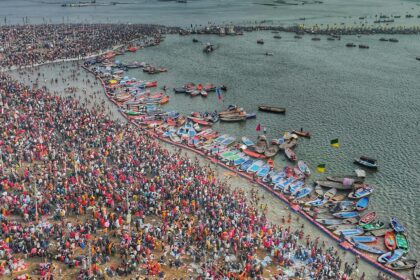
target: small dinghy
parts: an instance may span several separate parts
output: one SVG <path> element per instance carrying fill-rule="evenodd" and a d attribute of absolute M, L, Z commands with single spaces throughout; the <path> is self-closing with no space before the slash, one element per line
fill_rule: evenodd
<path fill-rule="evenodd" d="M 324 187 L 331 188 L 335 188 L 339 190 L 351 190 L 352 188 L 352 184 L 345 185 L 341 182 L 337 182 L 328 180 L 317 180 L 316 183 L 321 186 Z"/>
<path fill-rule="evenodd" d="M 319 198 L 317 199 L 316 199 L 312 201 L 307 202 L 306 201 L 305 206 L 309 206 L 318 207 L 323 205 L 327 203 L 328 201 L 327 199 L 323 199 Z"/>
<path fill-rule="evenodd" d="M 301 199 L 311 194 L 314 188 L 312 187 L 314 186 L 309 186 L 302 188 L 297 191 L 294 195 L 296 199 Z"/>
<path fill-rule="evenodd" d="M 385 234 L 384 238 L 384 242 L 387 249 L 391 251 L 395 250 L 397 246 L 396 241 L 396 237 L 394 231 L 387 231 Z"/>
<path fill-rule="evenodd" d="M 376 159 L 373 159 L 365 156 L 361 156 L 359 159 L 355 159 L 354 163 L 355 163 L 362 166 L 370 169 L 374 169 L 374 170 L 378 169 L 378 164 Z"/>
<path fill-rule="evenodd" d="M 256 173 L 264 164 L 264 162 L 260 160 L 259 160 L 255 162 L 247 169 L 248 174 L 249 173 Z"/>
<path fill-rule="evenodd" d="M 354 211 L 350 212 L 342 212 L 334 213 L 333 215 L 334 217 L 344 219 L 355 218 L 359 216 L 359 213 Z"/>
<path fill-rule="evenodd" d="M 404 233 L 406 231 L 405 227 L 401 224 L 399 222 L 397 219 L 398 218 L 392 217 L 394 218 L 391 218 L 390 222 L 391 226 L 394 230 L 395 232 L 400 233 Z"/>
<path fill-rule="evenodd" d="M 383 222 L 379 221 L 375 222 L 366 224 L 360 224 L 360 227 L 364 229 L 366 231 L 374 231 L 382 229 L 386 226 L 385 225 Z"/>
<path fill-rule="evenodd" d="M 397 250 L 385 253 L 378 257 L 378 262 L 385 264 L 389 264 L 394 262 L 398 260 L 406 253 L 405 250 L 399 249 L 397 249 Z"/>
<path fill-rule="evenodd" d="M 372 194 L 374 189 L 372 186 L 368 185 L 363 185 L 363 186 L 357 189 L 349 194 L 348 197 L 352 199 L 356 199 L 368 196 Z"/>
<path fill-rule="evenodd" d="M 373 254 L 382 255 L 386 252 L 380 249 L 380 248 L 369 246 L 365 244 L 361 243 L 356 243 L 354 247 L 360 250 L 368 252 Z"/>
<path fill-rule="evenodd" d="M 310 176 L 311 174 L 311 172 L 309 168 L 305 162 L 303 161 L 298 161 L 297 165 L 300 171 L 304 174 L 306 175 L 304 176 Z"/>
<path fill-rule="evenodd" d="M 377 215 L 376 212 L 370 212 L 361 217 L 360 221 L 359 219 L 359 224 L 367 224 L 371 223 L 375 220 Z"/>
<path fill-rule="evenodd" d="M 355 243 L 369 243 L 376 242 L 377 238 L 373 236 L 354 236 L 350 239 Z"/>
<path fill-rule="evenodd" d="M 356 209 L 357 211 L 361 211 L 366 210 L 369 204 L 369 197 L 362 197 L 364 198 L 359 199 L 356 204 Z"/>
<path fill-rule="evenodd" d="M 316 219 L 317 222 L 323 225 L 339 225 L 343 223 L 344 221 L 341 219 Z"/>
<path fill-rule="evenodd" d="M 417 263 L 417 261 L 415 260 L 400 260 L 390 264 L 386 264 L 385 266 L 390 269 L 395 270 L 406 270 L 411 269 L 416 267 Z M 415 279 L 417 279 L 416 276 Z"/>
<path fill-rule="evenodd" d="M 334 197 L 337 193 L 337 189 L 333 188 L 324 193 L 323 198 L 324 196 L 324 199 L 328 201 L 329 200 Z"/>
<path fill-rule="evenodd" d="M 252 146 L 254 146 L 255 145 L 253 141 L 248 138 L 244 136 L 244 137 L 241 138 L 243 144 L 244 144 L 249 147 Z"/>
<path fill-rule="evenodd" d="M 254 160 L 250 159 L 248 159 L 248 160 L 241 164 L 240 168 L 238 168 L 242 171 L 247 171 L 249 167 L 253 164 Z"/>
<path fill-rule="evenodd" d="M 334 231 L 333 233 L 338 236 L 344 235 L 345 237 L 347 236 L 360 235 L 364 233 L 364 231 L 362 229 L 358 228 L 351 228 L 349 229 L 343 229 Z"/>
<path fill-rule="evenodd" d="M 301 137 L 311 138 L 311 133 L 306 131 L 298 130 L 294 130 L 291 132 Z"/>
<path fill-rule="evenodd" d="M 283 151 L 285 151 L 285 154 L 288 160 L 289 159 L 291 161 L 296 161 L 297 159 L 296 155 L 292 149 L 288 148 L 287 148 Z"/>
<path fill-rule="evenodd" d="M 396 245 L 398 249 L 402 249 L 408 252 L 409 248 L 408 241 L 405 235 L 400 233 L 397 233 L 396 236 Z"/>

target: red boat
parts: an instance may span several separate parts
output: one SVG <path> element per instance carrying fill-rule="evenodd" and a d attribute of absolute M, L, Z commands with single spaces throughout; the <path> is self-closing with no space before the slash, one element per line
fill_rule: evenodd
<path fill-rule="evenodd" d="M 188 116 L 188 119 L 192 120 L 192 121 L 201 125 L 207 126 L 211 126 L 212 124 L 213 123 L 204 120 L 200 118 L 192 117 Z"/>
<path fill-rule="evenodd" d="M 395 250 L 397 245 L 396 243 L 396 239 L 395 234 L 393 231 L 388 231 L 385 233 L 384 240 L 385 246 L 391 251 Z"/>
<path fill-rule="evenodd" d="M 243 152 L 251 157 L 260 159 L 264 159 L 267 157 L 263 154 L 260 154 L 255 152 L 248 149 L 244 149 Z"/>
<path fill-rule="evenodd" d="M 361 217 L 360 221 L 359 219 L 359 224 L 368 224 L 372 222 L 376 219 L 376 212 L 370 212 Z"/>
<path fill-rule="evenodd" d="M 293 130 L 292 133 L 302 137 L 310 138 L 311 137 L 311 133 L 306 131 L 303 131 Z"/>
<path fill-rule="evenodd" d="M 134 47 L 131 47 L 126 50 L 129 52 L 136 52 L 138 48 Z"/>
<path fill-rule="evenodd" d="M 288 148 L 285 149 L 285 154 L 288 159 L 292 161 L 296 161 L 297 159 L 296 155 L 292 149 Z"/>
<path fill-rule="evenodd" d="M 153 81 L 151 82 L 146 82 L 145 85 L 146 88 L 155 87 L 157 86 L 157 81 Z"/>

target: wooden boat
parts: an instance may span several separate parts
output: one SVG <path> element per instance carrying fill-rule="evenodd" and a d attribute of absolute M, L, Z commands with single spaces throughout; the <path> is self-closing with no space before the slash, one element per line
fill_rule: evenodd
<path fill-rule="evenodd" d="M 376 212 L 370 212 L 361 217 L 360 221 L 359 219 L 359 224 L 367 224 L 372 223 L 376 218 L 376 214 L 377 216 Z"/>
<path fill-rule="evenodd" d="M 363 179 L 365 178 L 356 176 L 350 175 L 348 176 L 330 176 L 326 177 L 326 180 L 339 183 L 343 183 L 346 179 L 354 181 L 356 183 L 361 183 L 365 180 Z"/>
<path fill-rule="evenodd" d="M 413 275 L 415 280 L 420 280 L 420 263 L 418 263 L 415 268 L 414 271 Z M 420 61 L 420 56 L 419 59 Z"/>
<path fill-rule="evenodd" d="M 344 220 L 340 219 L 316 219 L 317 222 L 323 225 L 338 225 L 343 224 Z"/>
<path fill-rule="evenodd" d="M 349 193 L 348 197 L 352 199 L 356 199 L 368 196 L 372 194 L 373 190 L 374 190 L 372 186 L 368 185 L 363 185 L 363 186 L 350 193 Z"/>
<path fill-rule="evenodd" d="M 398 219 L 394 217 L 390 219 L 390 223 L 392 228 L 393 228 L 396 233 L 404 233 L 406 230 L 404 226 L 400 224 L 398 220 L 396 220 Z"/>
<path fill-rule="evenodd" d="M 378 169 L 378 165 L 377 160 L 368 157 L 362 156 L 358 159 L 355 159 L 354 162 L 355 163 L 364 167 L 371 169 Z"/>
<path fill-rule="evenodd" d="M 354 236 L 350 239 L 354 242 L 357 243 L 369 243 L 376 242 L 377 238 L 373 236 Z"/>
<path fill-rule="evenodd" d="M 378 257 L 378 262 L 385 264 L 389 264 L 394 262 L 400 259 L 406 252 L 405 250 L 400 249 L 396 249 L 396 250 L 389 252 L 385 253 Z"/>
<path fill-rule="evenodd" d="M 305 162 L 303 161 L 298 161 L 297 165 L 300 171 L 306 176 L 310 176 L 311 174 L 311 172 L 309 168 Z"/>
<path fill-rule="evenodd" d="M 267 157 L 273 157 L 278 153 L 279 149 L 278 145 L 269 145 L 264 152 L 264 155 Z"/>
<path fill-rule="evenodd" d="M 389 264 L 385 264 L 386 267 L 393 270 L 406 270 L 411 269 L 416 267 L 417 263 L 417 261 L 415 260 L 399 260 L 399 261 Z M 415 279 L 417 279 L 416 277 Z"/>
<path fill-rule="evenodd" d="M 374 254 L 382 255 L 386 252 L 376 247 L 369 246 L 365 244 L 361 243 L 356 243 L 354 247 L 360 250 L 368 252 Z"/>
<path fill-rule="evenodd" d="M 352 185 L 348 186 L 344 185 L 341 183 L 331 181 L 327 180 L 317 180 L 316 183 L 322 187 L 331 188 L 335 188 L 338 190 L 350 190 L 352 189 Z"/>
<path fill-rule="evenodd" d="M 396 239 L 395 234 L 393 231 L 387 231 L 385 234 L 384 238 L 384 242 L 387 249 L 391 251 L 395 250 L 397 245 L 396 243 Z"/>
<path fill-rule="evenodd" d="M 262 39 L 258 39 L 257 42 L 257 44 L 264 44 L 264 40 Z"/>
<path fill-rule="evenodd" d="M 201 118 L 193 117 L 188 116 L 187 118 L 191 120 L 195 123 L 205 126 L 210 126 L 214 125 L 212 123 L 205 120 Z"/>
<path fill-rule="evenodd" d="M 344 235 L 345 237 L 348 236 L 359 235 L 363 234 L 364 231 L 362 229 L 358 228 L 348 228 L 350 229 L 346 229 L 336 230 L 332 233 L 338 236 Z"/>
<path fill-rule="evenodd" d="M 220 121 L 227 122 L 239 122 L 246 121 L 246 116 L 235 116 L 227 117 L 221 116 L 219 117 Z"/>
<path fill-rule="evenodd" d="M 351 212 L 343 212 L 333 213 L 333 216 L 337 218 L 346 219 L 351 218 L 355 218 L 359 216 L 358 212 L 353 211 Z"/>
<path fill-rule="evenodd" d="M 356 210 L 358 211 L 362 211 L 368 208 L 369 202 L 369 197 L 362 197 L 364 198 L 359 199 L 356 204 Z"/>
<path fill-rule="evenodd" d="M 324 193 L 323 198 L 327 200 L 327 201 L 334 197 L 337 193 L 337 189 L 333 188 Z"/>
<path fill-rule="evenodd" d="M 281 143 L 279 143 L 279 148 L 281 149 L 292 148 L 297 145 L 298 139 L 294 138 L 290 138 L 290 139 L 285 140 Z"/>
<path fill-rule="evenodd" d="M 263 154 L 261 154 L 256 152 L 249 149 L 243 149 L 243 152 L 249 156 L 255 158 L 260 159 L 264 159 L 267 157 Z"/>
<path fill-rule="evenodd" d="M 405 235 L 400 233 L 398 233 L 395 235 L 396 239 L 396 246 L 398 249 L 402 249 L 406 251 L 410 250 L 409 249 L 409 244 L 407 239 Z"/>
<path fill-rule="evenodd" d="M 383 222 L 379 221 L 375 222 L 366 224 L 361 224 L 360 227 L 364 229 L 366 231 L 374 231 L 383 229 L 385 225 Z"/>
<path fill-rule="evenodd" d="M 253 146 L 255 145 L 253 141 L 252 141 L 248 138 L 244 136 L 244 137 L 241 138 L 243 144 L 244 144 L 249 147 L 249 146 Z"/>
<path fill-rule="evenodd" d="M 295 130 L 294 130 L 291 132 L 301 137 L 310 138 L 311 138 L 311 134 L 310 132 Z"/>
<path fill-rule="evenodd" d="M 259 137 L 258 135 L 258 140 L 255 147 L 254 148 L 255 152 L 262 154 L 264 154 L 264 153 L 268 146 L 268 142 L 265 135 L 260 135 Z"/>
<path fill-rule="evenodd" d="M 302 188 L 295 193 L 294 196 L 297 199 L 301 199 L 311 194 L 314 188 L 312 187 L 314 186 L 309 186 Z"/>
<path fill-rule="evenodd" d="M 288 148 L 287 148 L 283 151 L 285 151 L 285 154 L 288 160 L 289 159 L 291 161 L 297 161 L 297 159 L 296 155 L 292 149 Z"/>
<path fill-rule="evenodd" d="M 276 113 L 280 114 L 284 114 L 286 112 L 286 108 L 279 107 L 275 106 L 267 105 L 259 105 L 258 108 L 261 111 Z"/>

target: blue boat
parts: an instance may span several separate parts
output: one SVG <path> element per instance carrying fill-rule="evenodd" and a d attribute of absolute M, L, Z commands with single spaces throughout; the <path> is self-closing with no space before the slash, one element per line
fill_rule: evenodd
<path fill-rule="evenodd" d="M 228 146 L 232 144 L 236 141 L 236 138 L 234 137 L 229 137 L 227 138 L 220 143 L 226 146 Z"/>
<path fill-rule="evenodd" d="M 225 135 L 222 135 L 216 138 L 216 140 L 215 138 L 213 142 L 218 143 L 222 143 L 225 139 L 229 137 L 229 135 L 227 134 L 223 134 Z"/>
<path fill-rule="evenodd" d="M 284 189 L 283 192 L 287 194 L 292 194 L 292 195 L 296 192 L 302 187 L 304 186 L 304 181 L 300 180 L 298 180 L 289 185 L 289 187 Z"/>
<path fill-rule="evenodd" d="M 257 172 L 257 176 L 260 177 L 265 177 L 268 173 L 270 170 L 270 166 L 267 164 L 263 165 Z"/>
<path fill-rule="evenodd" d="M 378 261 L 381 263 L 383 263 L 387 264 L 392 263 L 400 259 L 406 252 L 407 251 L 400 249 L 398 249 L 393 251 L 385 253 L 378 257 Z"/>
<path fill-rule="evenodd" d="M 272 182 L 272 178 L 277 174 L 277 171 L 273 170 L 271 171 L 263 177 L 262 181 L 266 183 L 270 183 Z"/>
<path fill-rule="evenodd" d="M 368 196 L 372 193 L 374 189 L 373 187 L 369 185 L 366 185 L 354 191 L 349 194 L 348 197 L 353 199 L 357 199 Z"/>
<path fill-rule="evenodd" d="M 240 168 L 238 168 L 242 171 L 245 171 L 253 164 L 254 160 L 250 159 L 248 159 L 248 160 L 241 164 Z"/>
<path fill-rule="evenodd" d="M 188 130 L 188 134 L 189 138 L 193 138 L 196 134 L 196 130 L 195 132 L 194 128 L 189 128 Z"/>
<path fill-rule="evenodd" d="M 369 243 L 374 242 L 378 239 L 374 236 L 354 236 L 351 238 L 354 243 Z"/>
<path fill-rule="evenodd" d="M 293 195 L 298 199 L 304 198 L 305 197 L 312 193 L 313 189 L 314 189 L 313 186 L 307 186 L 303 188 L 302 188 L 299 190 L 294 194 L 291 195 Z"/>
<path fill-rule="evenodd" d="M 249 173 L 256 173 L 264 164 L 264 162 L 260 160 L 256 161 L 247 169 L 248 174 Z"/>
<path fill-rule="evenodd" d="M 172 128 L 170 129 L 164 133 L 163 132 L 163 137 L 168 137 L 172 134 L 176 132 L 176 130 Z"/>
<path fill-rule="evenodd" d="M 341 219 L 316 219 L 317 222 L 323 225 L 339 225 L 343 223 L 343 220 Z"/>
<path fill-rule="evenodd" d="M 363 251 L 369 252 L 369 253 L 381 255 L 385 253 L 386 252 L 376 247 L 369 246 L 365 244 L 361 243 L 356 243 L 355 245 L 355 249 L 356 248 Z"/>
<path fill-rule="evenodd" d="M 337 218 L 347 219 L 350 218 L 354 218 L 359 216 L 359 213 L 354 211 L 350 212 L 342 212 L 334 213 L 333 216 Z"/>
<path fill-rule="evenodd" d="M 280 172 L 278 172 L 274 177 L 273 175 L 272 182 L 271 184 L 273 185 L 277 184 L 280 180 L 286 177 L 286 173 L 282 171 Z"/>
<path fill-rule="evenodd" d="M 362 211 L 366 209 L 367 209 L 367 208 L 369 204 L 369 197 L 364 197 L 360 199 L 359 199 L 356 204 L 356 210 L 358 211 Z"/>
<path fill-rule="evenodd" d="M 187 133 L 187 129 L 184 127 L 180 127 L 177 132 L 176 134 L 179 136 L 185 135 Z"/>
<path fill-rule="evenodd" d="M 278 183 L 274 186 L 275 191 L 277 189 L 283 190 L 284 189 L 296 179 L 292 177 L 283 179 Z"/>
<path fill-rule="evenodd" d="M 359 235 L 364 233 L 363 229 L 359 228 L 350 228 L 346 229 L 342 229 L 332 232 L 338 236 L 345 235 L 343 236 L 348 236 Z"/>
<path fill-rule="evenodd" d="M 405 227 L 401 224 L 400 223 L 397 219 L 398 218 L 392 217 L 390 221 L 391 225 L 395 232 L 400 233 L 404 233 L 406 231 Z"/>
<path fill-rule="evenodd" d="M 323 199 L 320 198 L 316 199 L 312 201 L 306 202 L 305 205 L 307 206 L 311 206 L 318 207 L 323 205 L 328 202 L 328 199 L 322 198 Z"/>
<path fill-rule="evenodd" d="M 249 146 L 253 146 L 255 145 L 253 141 L 246 137 L 242 137 L 241 139 L 243 144 L 244 144 L 249 147 Z"/>
<path fill-rule="evenodd" d="M 235 166 L 241 165 L 246 162 L 249 158 L 248 156 L 244 156 L 240 157 L 241 158 L 235 160 L 234 163 Z"/>

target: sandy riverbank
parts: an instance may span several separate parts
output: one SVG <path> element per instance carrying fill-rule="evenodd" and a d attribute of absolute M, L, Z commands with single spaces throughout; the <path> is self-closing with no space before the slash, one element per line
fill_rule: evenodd
<path fill-rule="evenodd" d="M 15 70 L 10 72 L 17 79 L 29 85 L 33 84 L 38 76 L 38 86 L 45 86 L 51 91 L 63 96 L 73 95 L 80 100 L 81 104 L 85 105 L 92 109 L 104 107 L 106 115 L 114 119 L 124 122 L 125 120 L 119 113 L 116 107 L 107 99 L 99 82 L 96 82 L 93 76 L 80 68 L 76 62 L 61 63 L 44 65 L 22 71 Z M 344 261 L 352 265 L 355 261 L 355 255 L 346 252 L 340 248 L 337 244 L 311 224 L 294 213 L 281 201 L 266 191 L 254 185 L 247 180 L 238 176 L 231 177 L 229 173 L 223 168 L 213 164 L 209 161 L 189 151 L 185 151 L 189 156 L 193 158 L 197 157 L 203 166 L 211 165 L 220 179 L 225 178 L 233 188 L 239 188 L 244 190 L 250 199 L 252 189 L 258 189 L 261 197 L 258 206 L 263 205 L 268 205 L 268 217 L 271 223 L 282 224 L 282 216 L 287 220 L 289 213 L 292 218 L 291 224 L 286 222 L 286 227 L 290 226 L 294 229 L 300 228 L 303 223 L 305 230 L 305 234 L 309 234 L 313 238 L 319 237 L 321 241 L 328 245 L 334 245 L 343 257 Z M 362 261 L 359 266 L 359 278 L 363 271 L 366 275 L 366 279 L 376 279 L 379 270 Z M 171 150 L 179 149 L 167 144 L 161 144 Z M 75 92 L 68 92 L 68 87 L 73 87 Z M 57 76 L 57 82 L 54 81 Z M 50 79 L 54 79 L 53 83 Z"/>

